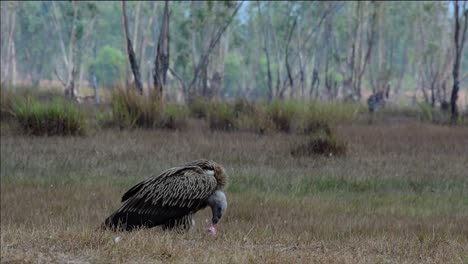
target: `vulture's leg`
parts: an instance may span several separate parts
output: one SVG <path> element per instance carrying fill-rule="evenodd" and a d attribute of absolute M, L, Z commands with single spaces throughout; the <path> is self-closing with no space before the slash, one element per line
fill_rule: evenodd
<path fill-rule="evenodd" d="M 177 229 L 181 231 L 185 231 L 189 230 L 192 226 L 192 214 L 191 214 L 178 218 L 172 219 L 163 224 L 162 227 L 163 230 L 170 230 Z"/>

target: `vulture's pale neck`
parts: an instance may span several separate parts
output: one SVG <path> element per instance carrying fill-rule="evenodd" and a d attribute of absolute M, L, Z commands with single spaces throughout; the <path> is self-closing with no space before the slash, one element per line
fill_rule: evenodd
<path fill-rule="evenodd" d="M 225 195 L 223 191 L 217 190 L 208 198 L 207 202 L 210 207 L 211 207 L 213 216 L 212 220 L 212 224 L 215 225 L 217 224 L 223 215 L 227 207 L 227 200 Z"/>

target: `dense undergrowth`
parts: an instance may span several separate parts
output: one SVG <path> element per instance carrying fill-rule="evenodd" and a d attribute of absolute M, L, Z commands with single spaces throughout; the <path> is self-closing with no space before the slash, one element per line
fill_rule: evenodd
<path fill-rule="evenodd" d="M 42 92 L 26 87 L 14 91 L 7 89 L 1 89 L 1 101 L 0 116 L 1 120 L 16 120 L 23 133 L 34 135 L 85 135 L 89 129 L 116 128 L 123 129 L 160 129 L 179 130 L 186 129 L 190 119 L 201 119 L 208 129 L 214 131 L 248 131 L 261 134 L 272 133 L 291 133 L 308 136 L 302 145 L 291 148 L 291 154 L 296 156 L 317 154 L 330 155 L 344 155 L 347 151 L 347 143 L 336 136 L 335 125 L 354 121 L 367 111 L 363 105 L 340 102 L 331 102 L 287 100 L 275 100 L 271 102 L 253 102 L 243 99 L 229 101 L 209 100 L 198 97 L 193 98 L 186 104 L 179 104 L 159 101 L 153 96 L 143 96 L 129 89 L 114 89 L 111 94 L 109 105 L 81 105 L 66 99 L 54 90 Z M 383 109 L 379 114 L 391 113 L 398 111 L 407 116 L 411 116 L 423 121 L 429 121 L 434 122 L 444 117 L 420 103 L 418 112 L 407 110 Z M 465 116 L 461 115 L 461 121 Z"/>

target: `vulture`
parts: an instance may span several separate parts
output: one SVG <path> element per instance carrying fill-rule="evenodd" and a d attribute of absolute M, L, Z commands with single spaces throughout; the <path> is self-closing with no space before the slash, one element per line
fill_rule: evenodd
<path fill-rule="evenodd" d="M 193 225 L 192 216 L 198 211 L 210 206 L 212 213 L 212 221 L 208 230 L 212 235 L 216 234 L 216 227 L 227 207 L 227 201 L 223 190 L 227 182 L 228 177 L 223 167 L 211 160 L 200 159 L 175 167 L 166 170 L 157 176 L 150 177 L 137 184 L 124 193 L 121 199 L 122 204 L 119 209 L 110 215 L 100 227 L 107 229 L 125 231 L 130 231 L 141 228 L 151 228 L 159 225 L 165 230 L 177 229 L 188 231 Z"/>

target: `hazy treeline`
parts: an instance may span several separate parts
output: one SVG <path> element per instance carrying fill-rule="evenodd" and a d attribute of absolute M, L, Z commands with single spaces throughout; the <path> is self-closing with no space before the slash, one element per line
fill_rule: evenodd
<path fill-rule="evenodd" d="M 454 41 L 454 4 L 450 1 L 417 2 L 339 1 L 304 2 L 300 1 L 264 1 L 226 2 L 170 1 L 168 84 L 164 92 L 167 97 L 187 98 L 188 94 L 209 97 L 288 98 L 314 98 L 329 100 L 337 98 L 366 99 L 369 93 L 389 90 L 391 94 L 401 94 L 405 91 L 416 92 L 433 105 L 449 101 L 453 84 L 452 71 L 456 55 Z M 73 84 L 78 95 L 94 83 L 101 88 L 132 82 L 133 78 L 128 59 L 122 23 L 122 3 L 118 1 L 107 2 L 89 1 L 1 1 L 1 84 L 31 84 L 35 86 L 43 80 L 53 80 L 64 88 Z M 130 1 L 125 4 L 129 33 L 145 90 L 153 86 L 153 71 L 165 2 Z M 468 83 L 468 52 L 466 47 L 461 55 L 460 80 L 462 90 Z M 462 32 L 467 5 L 461 2 L 459 14 Z"/>

